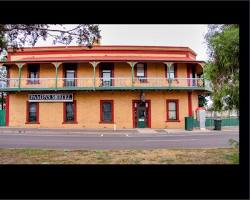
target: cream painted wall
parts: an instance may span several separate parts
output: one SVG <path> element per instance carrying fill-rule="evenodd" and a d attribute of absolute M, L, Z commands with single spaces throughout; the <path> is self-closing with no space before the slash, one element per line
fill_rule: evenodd
<path fill-rule="evenodd" d="M 82 92 L 74 93 L 74 98 L 77 103 L 77 118 L 78 124 L 63 124 L 63 103 L 39 103 L 39 114 L 40 124 L 25 124 L 26 120 L 26 102 L 28 99 L 28 93 L 20 93 L 10 94 L 9 127 L 30 127 L 73 128 L 112 128 L 114 124 L 104 124 L 100 123 L 100 100 L 114 100 L 114 121 L 118 128 L 132 128 L 133 124 L 132 113 L 132 100 L 139 100 L 140 92 L 136 91 L 112 92 L 108 91 L 98 92 Z M 175 91 L 170 92 L 166 91 L 147 91 L 145 93 L 146 99 L 151 100 L 151 128 L 184 128 L 184 118 L 188 113 L 188 99 L 187 92 Z M 179 110 L 180 122 L 166 122 L 166 99 L 179 99 Z M 193 100 L 193 109 L 195 109 L 196 102 Z M 193 99 L 195 98 L 195 94 L 193 94 Z"/>

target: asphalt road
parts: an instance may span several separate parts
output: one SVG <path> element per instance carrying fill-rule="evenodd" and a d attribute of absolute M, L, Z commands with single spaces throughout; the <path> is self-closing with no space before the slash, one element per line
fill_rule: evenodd
<path fill-rule="evenodd" d="M 215 131 L 213 132 L 205 132 L 186 133 L 188 132 L 169 134 L 164 133 L 151 134 L 121 133 L 117 134 L 113 133 L 107 134 L 98 133 L 76 134 L 78 133 L 67 134 L 63 133 L 57 134 L 43 132 L 25 133 L 0 133 L 0 148 L 27 148 L 60 149 L 142 149 L 165 148 L 217 148 L 230 147 L 228 140 L 233 139 L 239 141 L 239 131 Z"/>

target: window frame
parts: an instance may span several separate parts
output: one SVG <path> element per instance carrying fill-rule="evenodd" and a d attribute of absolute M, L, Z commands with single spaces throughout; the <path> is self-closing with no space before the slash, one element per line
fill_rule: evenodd
<path fill-rule="evenodd" d="M 40 79 L 39 81 L 40 77 L 40 64 L 27 64 L 27 84 L 40 84 Z M 33 66 L 36 66 L 37 68 L 37 81 L 36 79 L 32 80 L 29 79 L 31 79 L 30 74 L 31 76 L 31 72 L 30 68 Z"/>
<path fill-rule="evenodd" d="M 26 101 L 26 124 L 40 124 L 39 117 L 39 102 L 32 102 Z M 36 105 L 36 121 L 30 121 L 29 115 L 30 105 L 31 103 Z"/>
<path fill-rule="evenodd" d="M 113 124 L 114 122 L 114 101 L 112 100 L 100 100 L 100 123 Z M 103 104 L 105 103 L 111 103 L 111 121 L 104 121 L 103 116 Z"/>
<path fill-rule="evenodd" d="M 66 87 L 77 87 L 77 72 L 78 64 L 76 63 L 64 63 L 63 66 L 63 79 L 64 77 L 63 86 Z M 66 79 L 67 71 L 68 70 L 74 70 L 74 85 L 72 86 L 67 86 L 66 82 L 68 82 L 64 79 Z"/>
<path fill-rule="evenodd" d="M 79 123 L 77 121 L 77 101 L 75 100 L 72 101 L 74 102 L 64 102 L 63 105 L 63 124 L 75 124 Z M 67 103 L 73 103 L 73 112 L 74 120 L 70 121 L 66 121 L 66 114 L 67 116 L 66 111 L 67 111 L 66 106 Z"/>
<path fill-rule="evenodd" d="M 115 79 L 114 72 L 115 64 L 110 62 L 106 62 L 108 63 L 100 63 L 99 66 L 99 77 L 101 82 L 100 86 L 103 87 L 104 85 L 102 79 L 103 81 L 103 70 L 110 70 L 111 72 L 111 85 L 107 87 L 110 87 L 115 86 L 115 81 L 114 77 Z"/>
<path fill-rule="evenodd" d="M 178 72 L 177 68 L 178 70 L 178 66 L 177 63 L 175 63 L 173 64 L 174 70 L 174 78 L 178 78 L 178 73 L 176 72 Z M 164 64 L 165 66 L 165 78 L 168 79 L 168 68 L 166 64 Z"/>
<path fill-rule="evenodd" d="M 167 99 L 166 102 L 166 121 L 169 122 L 180 122 L 179 117 L 179 99 Z M 169 116 L 169 104 L 170 102 L 174 102 L 176 105 L 176 119 L 170 119 Z"/>
<path fill-rule="evenodd" d="M 142 63 L 140 62 L 138 63 L 137 62 L 134 68 L 134 72 L 136 73 L 134 73 L 136 78 L 142 82 L 147 82 L 147 63 Z M 144 76 L 137 76 L 137 65 L 140 64 L 142 64 L 144 67 Z M 142 78 L 144 79 L 139 79 Z"/>

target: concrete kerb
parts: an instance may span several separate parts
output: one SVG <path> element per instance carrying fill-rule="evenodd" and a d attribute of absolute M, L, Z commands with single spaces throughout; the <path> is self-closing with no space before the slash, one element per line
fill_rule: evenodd
<path fill-rule="evenodd" d="M 0 133 L 13 133 L 17 134 L 18 133 L 22 134 L 27 133 L 44 133 L 63 134 L 68 134 L 75 133 L 82 134 L 80 133 L 89 134 L 95 133 L 93 134 L 100 133 L 121 133 L 123 134 L 129 132 L 135 132 L 135 130 L 118 130 L 114 131 L 113 129 L 83 129 L 77 128 L 73 129 L 49 128 L 10 128 L 6 127 L 8 128 L 0 128 Z"/>
<path fill-rule="evenodd" d="M 7 134 L 34 134 L 39 133 L 52 134 L 50 133 L 57 134 L 106 134 L 124 134 L 136 134 L 140 135 L 147 134 L 165 134 L 163 135 L 172 134 L 176 134 L 180 133 L 190 134 L 199 132 L 200 134 L 205 133 L 203 134 L 212 133 L 220 133 L 220 131 L 209 129 L 202 130 L 198 129 L 194 129 L 193 131 L 189 131 L 182 129 L 119 129 L 115 130 L 111 129 L 85 129 L 79 128 L 71 129 L 67 129 L 53 128 L 55 129 L 49 128 L 19 128 L 1 127 L 0 129 L 0 133 Z M 238 131 L 240 129 L 234 128 L 222 128 L 222 131 L 234 131 L 234 130 Z"/>

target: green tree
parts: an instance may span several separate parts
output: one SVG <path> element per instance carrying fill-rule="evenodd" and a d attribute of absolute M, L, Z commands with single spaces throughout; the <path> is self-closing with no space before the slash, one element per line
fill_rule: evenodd
<path fill-rule="evenodd" d="M 210 80 L 211 80 L 213 92 L 212 94 L 213 106 L 216 111 L 237 109 L 235 110 L 239 111 L 239 25 L 208 25 L 208 32 L 205 37 L 208 46 L 209 56 L 209 60 L 205 67 L 205 77 Z"/>
<path fill-rule="evenodd" d="M 78 24 L 70 25 L 70 29 L 68 25 L 56 24 L 52 25 L 46 24 L 0 24 L 0 61 L 6 61 L 6 51 L 5 49 L 9 48 L 13 48 L 13 50 L 20 49 L 27 45 L 34 46 L 41 37 L 45 42 L 48 37 L 52 38 L 53 44 L 62 43 L 60 44 L 68 45 L 74 42 L 80 45 L 85 45 L 91 48 L 94 42 L 102 37 L 100 35 L 99 25 L 93 24 Z M 6 71 L 5 67 L 0 67 L 0 86 L 5 83 L 4 79 L 6 78 Z M 3 104 L 4 100 L 4 94 L 0 92 L 0 104 Z"/>
<path fill-rule="evenodd" d="M 73 41 L 80 45 L 85 45 L 92 46 L 95 39 L 100 39 L 100 34 L 99 25 L 93 24 L 78 24 L 72 25 L 68 29 L 69 25 L 56 24 L 52 25 L 48 24 L 0 24 L 0 48 L 14 47 L 14 49 L 23 47 L 23 46 L 28 44 L 34 46 L 41 37 L 45 41 L 49 37 L 53 38 L 53 44 L 61 43 L 67 45 L 73 42 Z"/>

